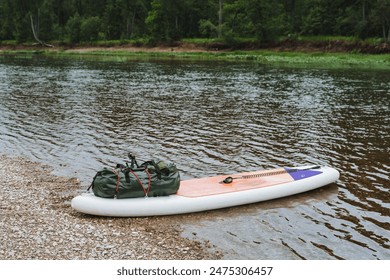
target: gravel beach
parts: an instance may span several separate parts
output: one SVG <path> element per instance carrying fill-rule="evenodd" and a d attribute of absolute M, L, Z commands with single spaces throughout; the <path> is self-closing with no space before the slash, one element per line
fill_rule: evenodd
<path fill-rule="evenodd" d="M 27 259 L 50 260 L 91 260 L 110 259 L 119 260 L 123 259 L 162 260 L 187 260 L 216 259 L 221 258 L 219 252 L 211 253 L 207 250 L 208 244 L 186 239 L 180 236 L 180 218 L 171 217 L 119 218 L 95 217 L 78 213 L 70 207 L 70 200 L 84 189 L 77 179 L 54 176 L 50 167 L 21 158 L 0 155 L 0 219 L 0 260 L 23 260 Z"/>

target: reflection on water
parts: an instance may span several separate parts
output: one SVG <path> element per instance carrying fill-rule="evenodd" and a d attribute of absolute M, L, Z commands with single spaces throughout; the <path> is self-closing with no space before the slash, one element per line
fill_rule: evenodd
<path fill-rule="evenodd" d="M 53 166 L 57 174 L 80 177 L 84 185 L 88 184 L 95 172 L 103 166 L 115 164 L 131 150 L 142 159 L 156 157 L 175 162 L 180 169 L 183 179 L 298 164 L 317 164 L 333 166 L 341 172 L 341 177 L 337 184 L 298 196 L 246 206 L 176 217 L 183 221 L 184 235 L 208 240 L 224 252 L 226 258 L 305 259 L 390 259 L 390 204 L 389 185 L 390 163 L 389 157 L 390 141 L 390 74 L 384 71 L 375 71 L 271 68 L 254 63 L 205 62 L 183 61 L 131 61 L 119 63 L 53 59 L 38 57 L 28 59 L 0 57 L 0 153 L 21 155 Z"/>

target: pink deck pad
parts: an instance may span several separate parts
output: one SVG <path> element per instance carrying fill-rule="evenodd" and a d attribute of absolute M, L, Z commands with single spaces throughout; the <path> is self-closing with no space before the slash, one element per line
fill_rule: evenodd
<path fill-rule="evenodd" d="M 242 191 L 258 188 L 263 188 L 294 181 L 291 175 L 285 173 L 274 175 L 265 175 L 265 174 L 284 171 L 284 168 L 268 170 L 249 172 L 231 175 L 221 175 L 207 178 L 193 179 L 181 181 L 177 195 L 187 197 L 197 197 L 222 194 L 226 193 Z M 265 176 L 246 179 L 234 179 L 232 183 L 229 184 L 221 183 L 225 178 L 230 176 L 234 178 L 249 175 L 256 175 L 259 174 L 264 174 Z"/>

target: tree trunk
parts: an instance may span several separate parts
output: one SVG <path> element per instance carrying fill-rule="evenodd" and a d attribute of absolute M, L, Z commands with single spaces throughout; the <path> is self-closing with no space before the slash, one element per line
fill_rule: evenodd
<path fill-rule="evenodd" d="M 388 32 L 387 41 L 385 42 L 390 43 L 390 24 L 388 27 Z"/>
<path fill-rule="evenodd" d="M 132 38 L 134 34 L 135 20 L 136 16 L 136 12 L 133 12 L 131 23 L 131 32 L 130 34 L 131 38 Z"/>
<path fill-rule="evenodd" d="M 364 0 L 362 2 L 362 20 L 365 21 L 366 21 L 366 11 L 365 13 L 366 7 L 366 1 Z"/>
<path fill-rule="evenodd" d="M 222 36 L 222 31 L 223 15 L 223 0 L 219 0 L 219 4 L 218 21 L 218 38 L 221 38 Z"/>

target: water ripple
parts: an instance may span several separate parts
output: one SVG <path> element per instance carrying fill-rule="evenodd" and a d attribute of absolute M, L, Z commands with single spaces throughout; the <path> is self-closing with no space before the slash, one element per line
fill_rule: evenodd
<path fill-rule="evenodd" d="M 24 59 L 0 57 L 0 153 L 20 155 L 52 165 L 58 174 L 79 177 L 86 186 L 99 168 L 122 161 L 130 151 L 136 154 L 140 161 L 155 157 L 177 163 L 183 179 L 298 164 L 317 164 L 333 166 L 342 172 L 340 180 L 332 186 L 295 197 L 252 205 L 185 216 L 184 227 L 223 248 L 231 258 L 332 259 L 390 259 L 390 198 L 389 194 L 390 168 L 389 156 L 390 152 L 390 82 L 388 73 L 368 71 L 350 71 L 270 68 L 251 63 L 156 61 L 133 61 L 115 63 L 42 58 Z"/>

